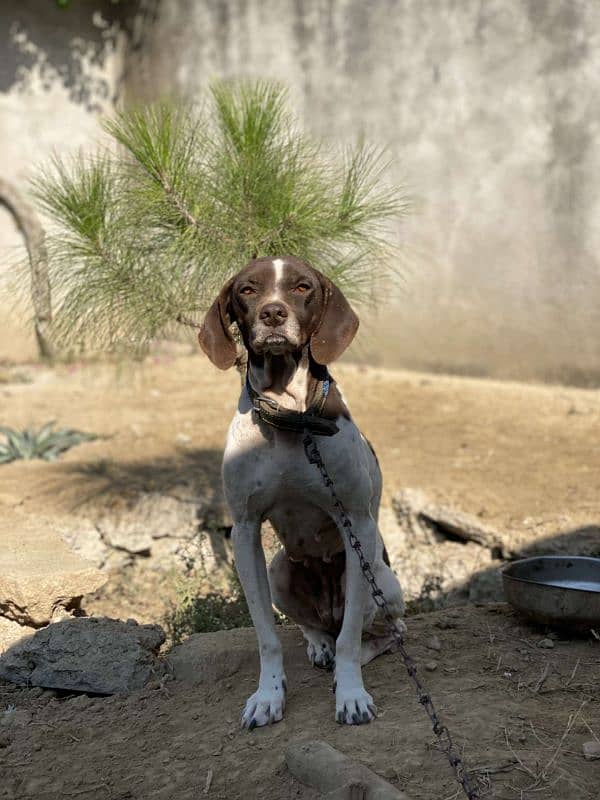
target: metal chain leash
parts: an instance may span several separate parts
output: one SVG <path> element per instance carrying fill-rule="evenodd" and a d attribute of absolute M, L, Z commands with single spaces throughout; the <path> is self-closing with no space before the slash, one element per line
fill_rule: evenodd
<path fill-rule="evenodd" d="M 433 730 L 441 750 L 445 752 L 454 771 L 457 780 L 470 800 L 477 800 L 480 795 L 479 790 L 473 786 L 462 761 L 456 750 L 449 730 L 441 721 L 428 692 L 418 678 L 416 664 L 404 647 L 403 634 L 390 611 L 386 598 L 377 583 L 371 566 L 364 556 L 360 542 L 352 529 L 352 524 L 342 502 L 338 497 L 314 439 L 310 433 L 305 429 L 303 441 L 306 456 L 310 464 L 314 464 L 321 474 L 324 484 L 330 491 L 334 507 L 337 511 L 343 527 L 347 534 L 350 545 L 357 555 L 362 572 L 370 587 L 373 600 L 381 611 L 387 627 L 394 637 L 398 650 L 401 655 L 408 673 L 416 687 L 418 701 L 423 707 L 430 719 Z"/>

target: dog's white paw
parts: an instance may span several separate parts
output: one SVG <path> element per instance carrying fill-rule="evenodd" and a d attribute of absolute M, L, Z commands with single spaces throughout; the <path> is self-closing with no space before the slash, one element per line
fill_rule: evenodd
<path fill-rule="evenodd" d="M 285 707 L 286 684 L 284 677 L 277 685 L 266 689 L 259 688 L 247 701 L 241 717 L 241 725 L 250 731 L 257 727 L 266 725 L 282 720 Z"/>
<path fill-rule="evenodd" d="M 361 686 L 342 688 L 339 684 L 336 688 L 336 722 L 343 724 L 358 725 L 368 723 L 377 716 L 377 710 L 370 694 Z"/>
<path fill-rule="evenodd" d="M 313 634 L 309 635 L 305 633 L 308 642 L 307 649 L 307 654 L 311 665 L 323 669 L 332 669 L 335 662 L 335 643 L 332 637 L 324 633 Z"/>

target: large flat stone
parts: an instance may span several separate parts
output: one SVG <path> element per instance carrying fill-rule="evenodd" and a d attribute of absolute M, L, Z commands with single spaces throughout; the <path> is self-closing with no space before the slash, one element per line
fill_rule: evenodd
<path fill-rule="evenodd" d="M 133 621 L 127 622 L 98 617 L 94 618 L 71 618 L 52 624 L 19 641 L 0 656 L 0 677 L 17 684 L 100 694 L 129 693 L 143 687 L 148 680 L 164 672 L 163 664 L 157 658 L 158 651 L 165 638 L 163 630 L 158 625 L 139 625 Z"/>
<path fill-rule="evenodd" d="M 74 553 L 49 524 L 43 521 L 11 512 L 0 521 L 0 615 L 19 623 L 39 626 L 47 624 L 58 607 L 77 608 L 83 595 L 93 592 L 106 581 L 106 577 L 92 565 Z"/>

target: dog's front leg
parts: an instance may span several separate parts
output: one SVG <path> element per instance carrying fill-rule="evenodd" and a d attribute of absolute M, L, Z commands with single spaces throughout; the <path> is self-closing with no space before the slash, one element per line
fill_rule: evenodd
<path fill-rule="evenodd" d="M 368 595 L 368 585 L 362 573 L 357 555 L 350 545 L 346 530 L 342 529 L 346 554 L 345 583 L 345 602 L 343 624 L 336 643 L 335 682 L 336 704 L 336 721 L 340 723 L 353 724 L 362 724 L 371 721 L 377 713 L 372 698 L 363 685 L 361 666 L 361 645 L 365 608 Z M 376 554 L 377 528 L 376 524 L 370 516 L 351 516 L 353 529 L 360 541 L 365 559 L 372 565 Z"/>
<path fill-rule="evenodd" d="M 236 566 L 248 605 L 258 640 L 260 657 L 260 674 L 258 690 L 248 699 L 242 715 L 242 726 L 251 730 L 257 726 L 262 726 L 282 719 L 285 705 L 286 679 L 283 667 L 282 648 L 276 632 L 265 560 L 260 533 L 260 522 L 255 521 L 234 524 L 232 532 L 233 546 Z"/>

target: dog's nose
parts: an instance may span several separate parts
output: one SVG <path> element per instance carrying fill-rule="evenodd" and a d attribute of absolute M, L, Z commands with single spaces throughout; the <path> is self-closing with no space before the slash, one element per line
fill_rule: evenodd
<path fill-rule="evenodd" d="M 288 316 L 288 312 L 282 304 L 278 303 L 269 303 L 262 308 L 259 315 L 260 320 L 266 325 L 272 327 L 276 327 L 284 324 Z"/>

